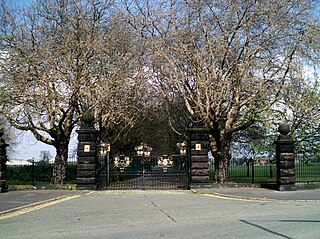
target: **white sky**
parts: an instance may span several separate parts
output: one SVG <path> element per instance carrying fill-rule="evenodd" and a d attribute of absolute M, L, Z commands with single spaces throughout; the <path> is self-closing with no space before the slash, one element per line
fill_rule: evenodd
<path fill-rule="evenodd" d="M 20 159 L 25 160 L 32 159 L 34 156 L 37 160 L 38 159 L 40 155 L 40 151 L 46 150 L 50 151 L 51 156 L 55 156 L 55 148 L 53 147 L 38 141 L 33 137 L 32 133 L 28 132 L 24 132 L 18 131 L 18 137 L 16 141 L 20 143 L 14 145 L 10 145 L 10 149 L 9 151 L 8 149 L 7 156 L 9 160 L 16 159 Z"/>
<path fill-rule="evenodd" d="M 32 134 L 31 132 L 25 132 L 20 133 L 21 131 L 18 133 L 18 137 L 17 141 L 20 142 L 13 146 L 11 146 L 11 150 L 8 150 L 7 155 L 8 159 L 11 160 L 26 160 L 34 158 L 39 159 L 40 153 L 42 151 L 49 151 L 51 156 L 55 158 L 56 152 L 56 151 L 54 147 L 43 143 L 36 140 Z M 71 140 L 69 147 L 69 153 L 70 153 L 76 149 L 77 145 L 77 135 L 74 135 L 74 136 Z"/>

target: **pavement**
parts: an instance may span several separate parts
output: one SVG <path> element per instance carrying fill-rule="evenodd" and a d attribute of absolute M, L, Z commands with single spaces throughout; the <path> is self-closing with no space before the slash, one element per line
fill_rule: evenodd
<path fill-rule="evenodd" d="M 65 197 L 71 196 L 88 193 L 87 191 L 63 190 L 22 190 L 20 191 L 11 191 L 4 193 L 0 193 L 0 216 L 7 213 L 18 210 L 23 209 L 26 207 L 33 205 L 33 206 L 64 198 Z"/>
<path fill-rule="evenodd" d="M 205 194 L 223 198 L 236 199 L 262 201 L 320 201 L 320 189 L 312 190 L 285 191 L 279 191 L 263 188 L 253 188 L 245 187 L 233 188 L 223 187 L 219 188 L 204 188 L 192 189 L 193 192 L 201 194 Z"/>
<path fill-rule="evenodd" d="M 314 190 L 284 191 L 278 191 L 260 188 L 248 188 L 244 187 L 234 188 L 228 188 L 224 187 L 222 188 L 217 187 L 213 188 L 199 188 L 190 190 L 194 193 L 226 199 L 242 200 L 263 201 L 287 201 L 320 202 L 320 189 Z M 21 210 L 28 207 L 63 199 L 63 198 L 89 194 L 91 193 L 90 191 L 68 190 L 28 190 L 24 191 L 8 191 L 10 192 L 0 194 L 0 216 L 13 211 Z"/>

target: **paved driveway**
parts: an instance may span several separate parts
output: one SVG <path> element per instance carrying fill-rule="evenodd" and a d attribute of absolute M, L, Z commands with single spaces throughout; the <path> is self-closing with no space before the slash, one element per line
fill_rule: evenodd
<path fill-rule="evenodd" d="M 0 220 L 0 238 L 8 239 L 19 238 L 47 238 L 75 238 L 79 239 L 106 238 L 131 238 L 147 239 L 154 238 L 181 238 L 185 239 L 192 238 L 263 238 L 267 239 L 274 238 L 284 238 L 288 239 L 295 238 L 319 238 L 320 232 L 320 206 L 318 202 L 278 202 L 246 201 L 231 199 L 216 198 L 184 191 L 106 191 L 104 192 L 94 192 L 76 197 L 72 197 L 68 200 L 28 212 L 21 215 L 10 217 Z"/>

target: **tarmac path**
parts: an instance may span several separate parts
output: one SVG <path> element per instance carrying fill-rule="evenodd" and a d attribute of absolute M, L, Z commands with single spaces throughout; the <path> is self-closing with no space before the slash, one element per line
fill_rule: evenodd
<path fill-rule="evenodd" d="M 72 194 L 64 196 L 66 200 L 42 207 L 20 215 L 5 218 L 0 221 L 0 238 L 6 239 L 23 238 L 44 238 L 48 239 L 59 238 L 72 238 L 83 239 L 106 238 L 111 239 L 122 238 L 139 239 L 162 238 L 181 238 L 185 239 L 194 238 L 229 238 L 246 239 L 250 238 L 259 239 L 281 238 L 289 239 L 320 238 L 320 201 L 266 201 L 257 199 L 252 201 L 217 197 L 194 193 L 187 191 L 100 191 L 80 193 L 76 191 Z"/>

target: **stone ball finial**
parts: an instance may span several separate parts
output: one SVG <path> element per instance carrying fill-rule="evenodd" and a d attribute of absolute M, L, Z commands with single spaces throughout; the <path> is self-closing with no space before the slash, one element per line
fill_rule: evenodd
<path fill-rule="evenodd" d="M 85 111 L 87 112 L 83 113 L 82 118 L 83 123 L 86 124 L 92 124 L 94 121 L 94 116 L 93 112 L 89 111 Z"/>
<path fill-rule="evenodd" d="M 290 131 L 290 125 L 288 123 L 284 123 L 280 125 L 278 129 L 278 132 L 282 135 L 288 135 Z"/>

